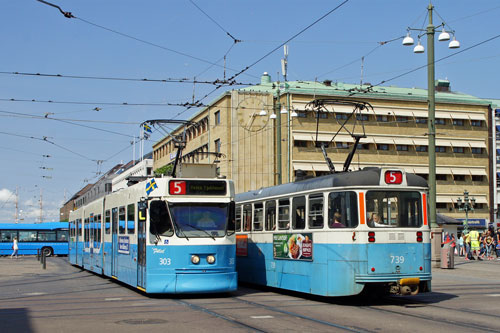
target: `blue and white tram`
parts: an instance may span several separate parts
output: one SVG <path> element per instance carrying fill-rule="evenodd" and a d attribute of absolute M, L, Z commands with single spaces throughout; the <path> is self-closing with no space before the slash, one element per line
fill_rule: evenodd
<path fill-rule="evenodd" d="M 114 278 L 148 293 L 201 293 L 234 291 L 237 287 L 237 274 L 235 270 L 235 253 L 234 186 L 232 181 L 224 179 L 180 178 L 165 177 L 144 181 L 108 195 L 79 208 L 70 214 L 70 228 L 69 259 L 72 264 L 94 272 Z"/>
<path fill-rule="evenodd" d="M 253 283 L 324 296 L 343 296 L 360 294 L 363 290 L 377 293 L 410 294 L 431 290 L 431 268 L 430 229 L 428 225 L 426 200 L 427 184 L 424 178 L 393 169 L 366 168 L 358 171 L 332 174 L 248 192 L 236 195 L 236 236 L 237 270 L 240 281 Z"/>

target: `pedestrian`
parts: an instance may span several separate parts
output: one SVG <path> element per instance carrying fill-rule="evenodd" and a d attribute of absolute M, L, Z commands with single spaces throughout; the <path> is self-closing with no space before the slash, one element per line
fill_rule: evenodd
<path fill-rule="evenodd" d="M 469 232 L 464 236 L 465 252 L 465 259 L 468 260 L 474 260 L 476 259 L 472 256 L 471 249 L 471 241 L 470 232 Z"/>
<path fill-rule="evenodd" d="M 480 247 L 479 238 L 479 234 L 477 230 L 473 230 L 469 232 L 470 238 L 470 240 L 472 256 L 472 260 L 475 260 L 474 256 L 477 255 L 477 259 L 480 260 L 482 260 L 479 255 Z"/>
<path fill-rule="evenodd" d="M 12 258 L 15 256 L 16 260 L 18 257 L 18 242 L 17 237 L 14 237 L 13 240 L 13 245 L 12 247 L 13 251 L 11 255 L 11 259 Z"/>
<path fill-rule="evenodd" d="M 456 239 L 453 233 L 451 235 L 451 240 L 450 245 L 452 253 L 451 254 L 453 257 L 456 253 L 456 243 L 457 245 Z"/>
<path fill-rule="evenodd" d="M 463 235 L 459 235 L 458 244 L 458 250 L 459 256 L 464 256 L 465 252 L 464 243 L 464 237 Z"/>

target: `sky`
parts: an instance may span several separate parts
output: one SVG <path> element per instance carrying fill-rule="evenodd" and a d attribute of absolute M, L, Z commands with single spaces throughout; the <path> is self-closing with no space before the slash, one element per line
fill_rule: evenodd
<path fill-rule="evenodd" d="M 313 1 L 285 0 L 246 1 L 226 0 L 166 0 L 136 1 L 126 0 L 46 1 L 73 15 L 67 19 L 58 8 L 36 0 L 0 0 L 0 155 L 0 222 L 14 222 L 16 200 L 22 223 L 39 221 L 41 211 L 43 221 L 58 221 L 61 205 L 88 183 L 94 183 L 102 174 L 116 165 L 139 157 L 139 147 L 140 123 L 150 119 L 187 119 L 200 109 L 177 105 L 195 102 L 210 103 L 226 91 L 258 84 L 262 73 L 268 72 L 273 80 L 283 80 L 280 61 L 283 57 L 283 43 L 289 45 L 287 80 L 328 80 L 355 84 L 364 83 L 424 88 L 428 85 L 426 68 L 402 75 L 427 63 L 426 54 L 413 54 L 413 48 L 401 45 L 408 28 L 426 29 L 428 1 L 422 0 L 317 0 Z M 500 1 L 434 0 L 434 26 L 446 23 L 446 30 L 453 31 L 461 46 L 458 50 L 449 50 L 447 41 L 435 43 L 436 79 L 449 79 L 452 90 L 484 98 L 500 99 L 496 83 L 500 74 Z M 144 152 L 149 152 L 162 135 L 158 130 L 144 144 Z M 235 84 L 217 88 L 212 82 L 231 78 Z M 417 41 L 419 32 L 411 30 L 412 37 Z M 425 34 L 421 44 L 427 46 Z"/>

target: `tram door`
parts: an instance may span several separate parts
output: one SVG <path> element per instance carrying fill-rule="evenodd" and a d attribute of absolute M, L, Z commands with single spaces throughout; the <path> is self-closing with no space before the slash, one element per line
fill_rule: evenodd
<path fill-rule="evenodd" d="M 113 208 L 112 211 L 112 249 L 111 258 L 112 256 L 111 263 L 111 275 L 116 277 L 117 273 L 118 261 L 118 235 L 117 237 L 118 229 L 118 208 Z"/>
<path fill-rule="evenodd" d="M 75 242 L 74 247 L 75 245 L 76 265 L 81 266 L 82 264 L 82 257 L 83 253 L 81 249 L 82 249 L 82 244 L 79 243 L 82 241 L 82 223 L 81 219 L 76 219 L 76 227 Z"/>
<path fill-rule="evenodd" d="M 137 265 L 138 263 L 137 272 L 137 284 L 139 287 L 146 288 L 146 231 L 147 209 L 147 202 L 138 202 L 138 258 Z"/>

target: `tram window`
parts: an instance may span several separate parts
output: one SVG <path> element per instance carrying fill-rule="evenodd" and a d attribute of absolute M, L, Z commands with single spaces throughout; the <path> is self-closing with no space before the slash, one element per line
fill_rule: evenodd
<path fill-rule="evenodd" d="M 323 220 L 323 195 L 321 194 L 309 195 L 309 203 L 308 222 L 309 228 L 323 228 L 324 221 Z"/>
<path fill-rule="evenodd" d="M 305 227 L 305 214 L 306 210 L 305 201 L 305 196 L 300 196 L 302 197 L 294 197 L 292 201 L 292 225 L 293 229 L 304 229 Z"/>
<path fill-rule="evenodd" d="M 106 234 L 110 234 L 111 226 L 111 215 L 110 210 L 106 210 L 105 213 L 105 232 Z"/>
<path fill-rule="evenodd" d="M 98 214 L 97 217 L 97 238 L 96 238 L 99 243 L 101 242 L 101 232 L 102 218 L 101 214 Z"/>
<path fill-rule="evenodd" d="M 171 220 L 168 211 L 166 201 L 156 200 L 150 203 L 150 231 L 153 235 L 158 236 L 172 236 L 174 232 Z"/>
<path fill-rule="evenodd" d="M 422 212 L 421 197 L 419 192 L 407 192 L 385 191 L 367 191 L 366 198 L 367 216 L 371 218 L 368 222 L 368 226 L 373 228 L 384 227 L 420 227 L 422 224 Z M 371 217 L 375 215 L 375 220 Z"/>
<path fill-rule="evenodd" d="M 38 231 L 38 241 L 56 241 L 56 231 Z"/>
<path fill-rule="evenodd" d="M 126 224 L 126 213 L 125 206 L 121 206 L 120 208 L 119 206 L 119 234 L 125 234 Z"/>
<path fill-rule="evenodd" d="M 235 202 L 233 201 L 231 201 L 229 207 L 229 213 L 227 229 L 227 235 L 231 235 L 235 233 Z"/>
<path fill-rule="evenodd" d="M 276 228 L 276 203 L 273 199 L 272 201 L 267 201 L 265 205 L 265 226 L 266 230 L 275 230 Z"/>
<path fill-rule="evenodd" d="M 77 236 L 80 238 L 82 235 L 82 231 L 81 227 L 82 227 L 81 223 L 81 219 L 77 219 L 76 222 Z M 81 239 L 80 240 L 81 242 Z"/>
<path fill-rule="evenodd" d="M 21 230 L 23 231 L 19 231 L 19 239 L 18 237 L 19 242 L 29 242 L 36 241 L 37 239 L 37 231 L 33 230 Z"/>
<path fill-rule="evenodd" d="M 357 196 L 355 192 L 333 192 L 329 194 L 328 201 L 328 224 L 330 228 L 354 228 L 358 226 L 358 217 L 357 200 Z"/>
<path fill-rule="evenodd" d="M 280 199 L 278 205 L 278 228 L 281 230 L 285 229 L 289 229 L 290 214 L 290 206 L 289 199 Z"/>
<path fill-rule="evenodd" d="M 130 234 L 134 234 L 135 232 L 135 205 L 133 204 L 129 204 L 127 207 L 127 233 Z"/>
<path fill-rule="evenodd" d="M 2 242 L 12 242 L 14 237 L 17 237 L 17 231 L 11 230 L 3 230 L 1 231 L 0 240 Z"/>
<path fill-rule="evenodd" d="M 249 204 L 243 206 L 243 216 L 242 214 L 243 222 L 243 231 L 251 231 L 251 224 L 252 206 Z"/>
<path fill-rule="evenodd" d="M 255 203 L 254 206 L 253 225 L 253 229 L 256 231 L 261 231 L 263 227 L 262 220 L 263 222 L 263 203 Z"/>
<path fill-rule="evenodd" d="M 241 215 L 242 211 L 242 207 L 239 205 L 240 206 L 236 206 L 235 215 L 236 222 L 235 229 L 237 232 L 241 231 L 241 220 L 242 216 Z"/>

